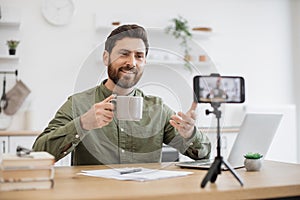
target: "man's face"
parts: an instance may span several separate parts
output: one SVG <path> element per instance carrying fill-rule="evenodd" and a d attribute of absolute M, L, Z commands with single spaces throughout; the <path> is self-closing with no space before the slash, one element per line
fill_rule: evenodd
<path fill-rule="evenodd" d="M 128 38 L 128 37 L 117 41 L 111 53 L 108 58 L 108 75 L 111 80 L 117 85 L 122 88 L 130 88 L 137 84 L 141 77 L 142 76 L 146 59 L 146 51 L 145 46 L 143 40 L 136 38 Z"/>

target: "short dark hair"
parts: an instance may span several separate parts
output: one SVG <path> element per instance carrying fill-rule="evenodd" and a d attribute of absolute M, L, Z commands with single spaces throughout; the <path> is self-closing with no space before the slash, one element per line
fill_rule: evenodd
<path fill-rule="evenodd" d="M 146 56 L 148 53 L 149 45 L 148 41 L 147 34 L 146 30 L 142 27 L 138 25 L 134 24 L 128 24 L 126 25 L 122 25 L 113 30 L 107 38 L 105 44 L 105 50 L 111 53 L 112 50 L 117 40 L 120 40 L 126 37 L 133 38 L 137 38 L 142 39 L 145 45 L 146 49 Z"/>

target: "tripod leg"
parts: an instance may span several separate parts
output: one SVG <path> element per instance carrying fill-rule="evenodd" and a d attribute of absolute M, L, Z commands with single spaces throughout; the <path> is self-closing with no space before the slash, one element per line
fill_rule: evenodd
<path fill-rule="evenodd" d="M 208 172 L 204 178 L 201 183 L 201 188 L 204 188 L 208 181 L 211 181 L 213 184 L 216 180 L 219 173 L 220 175 L 221 169 L 222 159 L 220 159 L 216 158 L 212 164 Z"/>
<path fill-rule="evenodd" d="M 224 165 L 225 165 L 234 176 L 239 182 L 241 186 L 243 186 L 243 182 L 241 178 L 239 176 L 227 161 L 223 160 Z"/>
<path fill-rule="evenodd" d="M 207 183 L 207 182 L 211 180 L 213 176 L 217 176 L 215 171 L 209 170 L 205 177 L 204 178 L 201 183 L 201 188 L 204 188 Z M 211 167 L 210 169 L 212 169 Z"/>
<path fill-rule="evenodd" d="M 212 176 L 210 181 L 212 182 L 210 183 L 214 183 L 216 181 L 218 174 L 219 173 L 214 173 L 213 176 Z"/>

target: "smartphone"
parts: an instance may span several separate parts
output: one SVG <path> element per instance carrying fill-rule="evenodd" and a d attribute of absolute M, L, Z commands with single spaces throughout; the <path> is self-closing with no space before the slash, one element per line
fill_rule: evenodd
<path fill-rule="evenodd" d="M 195 76 L 193 80 L 193 86 L 195 101 L 199 103 L 243 103 L 245 100 L 245 87 L 244 78 L 239 76 L 222 76 L 211 75 L 207 76 Z"/>

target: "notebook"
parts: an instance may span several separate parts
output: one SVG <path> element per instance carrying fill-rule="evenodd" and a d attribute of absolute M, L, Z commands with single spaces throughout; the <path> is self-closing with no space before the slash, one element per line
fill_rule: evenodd
<path fill-rule="evenodd" d="M 244 155 L 249 152 L 260 153 L 265 156 L 270 146 L 282 118 L 282 114 L 268 113 L 263 114 L 261 113 L 247 113 L 240 127 L 240 130 L 235 141 L 228 157 L 229 158 L 222 158 L 227 160 L 230 165 L 234 168 L 239 168 L 244 167 Z M 209 169 L 211 164 L 212 164 L 213 160 L 198 160 L 200 161 L 195 161 L 179 162 L 174 165 L 185 168 L 190 168 Z M 224 170 L 226 166 L 222 166 Z"/>

